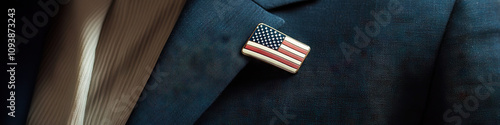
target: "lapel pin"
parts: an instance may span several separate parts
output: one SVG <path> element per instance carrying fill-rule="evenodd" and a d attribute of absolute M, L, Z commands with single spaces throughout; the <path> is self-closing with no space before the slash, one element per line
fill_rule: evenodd
<path fill-rule="evenodd" d="M 307 56 L 310 51 L 310 47 L 307 45 L 298 41 L 271 27 L 261 22 L 256 28 L 241 51 L 244 55 L 252 57 L 270 64 L 289 72 L 295 74 L 301 66 L 304 60 Z"/>

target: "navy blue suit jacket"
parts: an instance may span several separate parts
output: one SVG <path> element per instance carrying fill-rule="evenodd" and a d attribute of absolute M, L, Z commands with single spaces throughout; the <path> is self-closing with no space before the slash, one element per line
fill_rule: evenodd
<path fill-rule="evenodd" d="M 500 0 L 424 0 L 416 1 L 394 0 L 377 0 L 373 1 L 355 0 L 347 1 L 331 0 L 189 0 L 186 5 L 133 112 L 128 120 L 128 124 L 162 124 L 166 123 L 181 124 L 229 124 L 233 123 L 256 124 L 428 124 L 500 124 L 500 21 Z M 311 51 L 297 74 L 293 75 L 270 65 L 242 55 L 240 50 L 258 23 L 265 23 L 310 46 Z"/>

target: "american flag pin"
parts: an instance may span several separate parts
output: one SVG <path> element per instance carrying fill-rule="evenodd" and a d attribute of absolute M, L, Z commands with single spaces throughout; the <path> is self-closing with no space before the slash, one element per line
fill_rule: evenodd
<path fill-rule="evenodd" d="M 298 41 L 271 27 L 261 22 L 256 28 L 241 51 L 244 55 L 252 57 L 268 63 L 291 73 L 297 73 L 297 72 L 310 51 L 310 47 L 307 45 Z"/>

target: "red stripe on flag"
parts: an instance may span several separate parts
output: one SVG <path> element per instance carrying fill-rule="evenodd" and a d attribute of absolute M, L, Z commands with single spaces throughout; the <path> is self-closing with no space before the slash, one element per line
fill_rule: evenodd
<path fill-rule="evenodd" d="M 284 59 L 278 56 L 268 52 L 264 50 L 259 49 L 255 47 L 248 45 L 246 45 L 245 48 L 258 53 L 271 58 L 287 65 L 291 67 L 296 69 L 300 67 L 298 65 L 286 60 L 287 59 Z"/>
<path fill-rule="evenodd" d="M 301 48 L 292 44 L 285 40 L 283 40 L 282 44 L 283 44 L 291 48 L 304 54 L 307 54 L 308 53 L 307 50 Z"/>
<path fill-rule="evenodd" d="M 290 52 L 288 52 L 288 51 L 281 48 L 279 48 L 278 51 L 286 55 L 298 60 L 302 62 L 304 59 Z"/>

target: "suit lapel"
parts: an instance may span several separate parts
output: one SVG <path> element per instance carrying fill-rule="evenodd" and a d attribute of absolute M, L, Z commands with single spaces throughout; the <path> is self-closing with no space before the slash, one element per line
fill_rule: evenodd
<path fill-rule="evenodd" d="M 167 123 L 182 124 L 193 124 L 197 119 L 210 105 L 243 67 L 248 63 L 248 58 L 242 55 L 240 51 L 242 47 L 258 23 L 265 23 L 277 28 L 284 24 L 284 20 L 274 15 L 269 13 L 255 3 L 249 0 L 194 0 L 188 1 L 168 41 L 164 47 L 159 59 L 147 84 L 128 121 L 129 124 L 140 124 L 144 123 L 159 124 Z"/>

